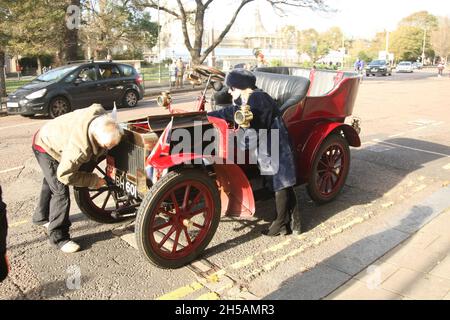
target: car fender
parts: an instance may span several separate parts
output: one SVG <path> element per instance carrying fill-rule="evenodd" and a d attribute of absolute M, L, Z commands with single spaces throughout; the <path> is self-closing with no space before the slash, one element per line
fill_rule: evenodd
<path fill-rule="evenodd" d="M 241 168 L 235 164 L 227 164 L 225 159 L 219 158 L 215 159 L 192 153 L 173 155 L 152 159 L 149 157 L 146 162 L 147 166 L 151 166 L 160 171 L 169 169 L 180 165 L 189 164 L 195 164 L 199 165 L 208 164 L 212 164 L 216 175 L 216 182 L 220 195 L 221 199 L 222 215 L 237 217 L 252 217 L 255 212 L 255 200 L 250 182 Z"/>
<path fill-rule="evenodd" d="M 356 130 L 351 126 L 346 124 L 333 122 L 325 122 L 319 124 L 315 126 L 308 138 L 302 149 L 300 157 L 299 170 L 301 170 L 301 175 L 305 178 L 312 169 L 312 165 L 318 151 L 323 142 L 327 137 L 335 132 L 343 131 L 344 135 L 350 146 L 355 147 L 361 147 L 361 141 L 359 136 Z"/>

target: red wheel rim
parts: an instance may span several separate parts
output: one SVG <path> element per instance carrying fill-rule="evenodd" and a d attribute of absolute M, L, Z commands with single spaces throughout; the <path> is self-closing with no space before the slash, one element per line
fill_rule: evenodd
<path fill-rule="evenodd" d="M 211 227 L 215 208 L 212 194 L 208 187 L 197 181 L 188 180 L 170 189 L 162 196 L 157 205 L 155 210 L 151 213 L 149 227 L 149 238 L 150 244 L 154 252 L 167 259 L 179 259 L 187 256 L 196 250 L 196 249 L 206 238 Z"/>
<path fill-rule="evenodd" d="M 325 197 L 329 197 L 339 190 L 343 182 L 346 168 L 348 162 L 347 155 L 342 145 L 338 144 L 334 144 L 329 146 L 322 155 L 317 165 L 316 178 L 316 186 L 321 195 Z"/>

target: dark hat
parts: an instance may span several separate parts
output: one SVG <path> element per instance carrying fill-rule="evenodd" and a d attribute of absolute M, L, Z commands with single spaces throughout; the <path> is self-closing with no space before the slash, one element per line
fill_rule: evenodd
<path fill-rule="evenodd" d="M 226 81 L 226 85 L 229 87 L 240 89 L 242 90 L 250 88 L 251 89 L 255 89 L 256 87 L 256 79 L 255 75 L 251 72 L 245 69 L 235 69 L 231 71 L 227 74 Z"/>

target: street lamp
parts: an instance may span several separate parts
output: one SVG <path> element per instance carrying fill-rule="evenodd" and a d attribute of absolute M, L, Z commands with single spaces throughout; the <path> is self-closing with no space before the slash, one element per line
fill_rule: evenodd
<path fill-rule="evenodd" d="M 424 65 L 425 55 L 426 39 L 427 29 L 425 26 L 424 31 L 423 47 L 422 54 L 422 65 Z"/>
<path fill-rule="evenodd" d="M 160 0 L 158 0 L 158 37 L 158 54 L 159 70 L 159 74 L 158 83 L 161 83 L 161 48 L 160 31 Z"/>

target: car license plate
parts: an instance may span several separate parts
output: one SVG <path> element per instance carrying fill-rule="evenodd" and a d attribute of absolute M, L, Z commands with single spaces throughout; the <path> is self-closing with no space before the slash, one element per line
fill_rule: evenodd
<path fill-rule="evenodd" d="M 371 69 L 372 72 L 377 72 L 377 69 Z"/>
<path fill-rule="evenodd" d="M 115 172 L 115 182 L 116 186 L 123 190 L 125 193 L 135 198 L 136 199 L 138 198 L 137 191 L 137 185 L 133 182 L 128 180 L 126 175 L 125 172 L 121 172 L 120 170 L 116 169 Z"/>
<path fill-rule="evenodd" d="M 15 109 L 19 108 L 19 104 L 16 102 L 7 102 L 7 108 L 17 108 Z"/>

